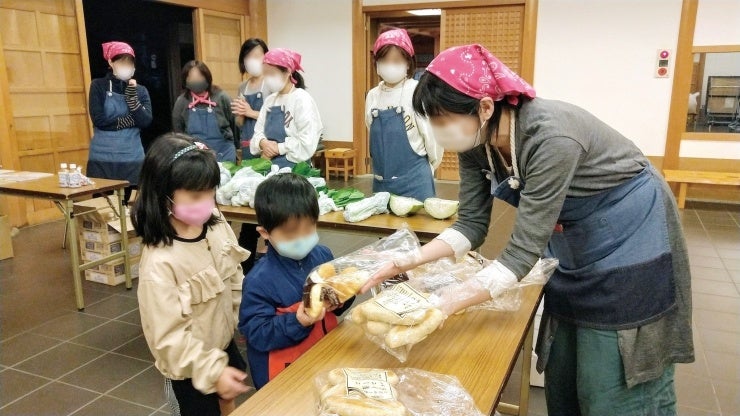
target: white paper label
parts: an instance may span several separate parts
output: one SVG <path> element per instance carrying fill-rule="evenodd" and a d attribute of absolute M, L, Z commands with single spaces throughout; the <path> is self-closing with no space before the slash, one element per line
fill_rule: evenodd
<path fill-rule="evenodd" d="M 380 400 L 394 400 L 395 398 L 392 388 L 388 380 L 387 372 L 380 370 L 362 371 L 360 372 L 344 369 L 347 382 L 346 384 L 348 397 L 354 393 L 358 393 L 365 397 Z"/>
<path fill-rule="evenodd" d="M 421 309 L 429 309 L 431 306 L 425 295 L 410 286 L 406 283 L 401 283 L 394 286 L 390 289 L 383 292 L 375 298 L 375 302 L 382 307 L 402 317 L 406 314 Z"/>

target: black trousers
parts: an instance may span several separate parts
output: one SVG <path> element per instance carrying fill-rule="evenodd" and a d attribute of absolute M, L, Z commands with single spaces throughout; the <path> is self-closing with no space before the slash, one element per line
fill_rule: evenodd
<path fill-rule="evenodd" d="M 174 393 L 179 405 L 181 416 L 220 416 L 221 412 L 219 402 L 219 397 L 217 393 L 204 394 L 193 387 L 192 379 L 185 379 L 183 380 L 171 380 Z M 229 360 L 228 365 L 244 371 L 246 370 L 246 364 L 239 351 L 233 339 L 224 351 L 228 354 Z"/>
<path fill-rule="evenodd" d="M 245 275 L 249 272 L 254 265 L 257 252 L 257 246 L 259 238 L 259 234 L 257 231 L 257 225 L 248 223 L 242 223 L 241 229 L 238 240 L 238 244 L 242 247 L 250 251 L 250 255 L 242 264 L 243 271 Z"/>

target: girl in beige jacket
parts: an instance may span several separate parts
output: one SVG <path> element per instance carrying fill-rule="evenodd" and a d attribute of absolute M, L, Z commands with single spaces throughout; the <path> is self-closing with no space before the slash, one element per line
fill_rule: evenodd
<path fill-rule="evenodd" d="M 233 409 L 235 397 L 248 391 L 244 362 L 233 340 L 241 296 L 243 274 L 240 264 L 250 253 L 238 246 L 234 233 L 215 206 L 215 191 L 221 177 L 214 153 L 187 135 L 171 133 L 157 139 L 145 158 L 141 174 L 139 196 L 132 214 L 133 225 L 145 244 L 141 257 L 138 296 L 143 330 L 157 368 L 171 382 L 182 416 L 194 415 L 203 416 L 227 414 Z"/>

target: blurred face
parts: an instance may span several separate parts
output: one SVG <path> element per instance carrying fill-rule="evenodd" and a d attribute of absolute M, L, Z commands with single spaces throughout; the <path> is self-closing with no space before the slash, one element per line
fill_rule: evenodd
<path fill-rule="evenodd" d="M 207 81 L 204 75 L 200 71 L 197 67 L 194 67 L 189 70 L 186 80 L 186 87 L 194 93 L 199 94 L 207 90 L 209 86 Z"/>
<path fill-rule="evenodd" d="M 264 77 L 266 86 L 270 92 L 280 92 L 287 86 L 290 75 L 287 71 L 284 71 L 279 67 L 267 64 L 263 64 L 263 69 Z"/>
<path fill-rule="evenodd" d="M 202 226 L 210 219 L 215 207 L 215 190 L 194 191 L 179 189 L 178 188 L 170 199 L 172 216 L 177 220 L 185 224 L 192 226 Z"/>
<path fill-rule="evenodd" d="M 275 228 L 269 233 L 262 227 L 256 227 L 261 236 L 270 242 L 270 243 L 280 255 L 296 260 L 300 260 L 306 257 L 317 244 L 319 240 L 316 223 L 312 219 L 306 218 L 291 218 L 287 223 Z"/>
<path fill-rule="evenodd" d="M 107 60 L 115 76 L 123 81 L 127 81 L 132 78 L 135 71 L 134 60 L 132 56 L 128 55 L 124 55 L 115 60 Z"/>
<path fill-rule="evenodd" d="M 487 139 L 483 137 L 483 128 L 492 116 L 494 111 L 494 101 L 490 98 L 486 97 L 481 100 L 478 113 L 474 115 L 457 114 L 449 113 L 429 118 L 432 127 L 435 141 L 443 147 L 448 150 L 456 152 L 464 152 L 477 146 Z"/>
<path fill-rule="evenodd" d="M 244 58 L 244 66 L 249 74 L 250 76 L 257 77 L 261 76 L 263 73 L 263 64 L 264 52 L 261 46 L 257 46 L 252 49 Z"/>
<path fill-rule="evenodd" d="M 376 60 L 376 69 L 379 75 L 386 83 L 395 84 L 406 78 L 409 69 L 409 65 L 400 48 L 392 46 L 388 48 L 388 52 L 383 56 Z"/>

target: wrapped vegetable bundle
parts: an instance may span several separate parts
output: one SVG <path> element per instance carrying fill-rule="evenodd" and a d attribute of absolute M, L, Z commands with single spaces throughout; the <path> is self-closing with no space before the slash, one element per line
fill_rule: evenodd
<path fill-rule="evenodd" d="M 314 168 L 307 162 L 304 161 L 297 164 L 292 168 L 292 172 L 299 175 L 307 178 L 316 177 L 321 177 L 321 170 Z"/>
<path fill-rule="evenodd" d="M 371 197 L 347 205 L 344 210 L 344 220 L 351 223 L 363 221 L 371 216 L 388 213 L 388 206 L 390 195 L 388 192 L 379 192 Z"/>
<path fill-rule="evenodd" d="M 475 407 L 474 400 L 455 377 L 409 368 L 402 368 L 390 370 L 366 368 L 339 368 L 319 374 L 314 381 L 317 394 L 318 416 L 421 416 L 434 415 L 457 416 L 480 416 L 484 415 Z"/>
<path fill-rule="evenodd" d="M 416 257 L 420 256 L 420 243 L 415 234 L 406 227 L 393 234 L 347 255 L 335 259 L 316 268 L 309 273 L 303 288 L 303 302 L 306 309 L 306 313 L 313 317 L 319 316 L 323 308 L 330 306 L 338 306 L 357 294 L 359 290 L 376 271 L 386 263 L 403 258 Z"/>
<path fill-rule="evenodd" d="M 354 307 L 347 319 L 360 326 L 371 341 L 404 363 L 413 346 L 423 341 L 438 328 L 448 318 L 443 311 L 442 299 L 453 302 L 471 298 L 466 282 L 482 270 L 490 262 L 474 252 L 457 262 L 447 258 L 418 267 L 406 273 L 406 281 L 387 287 L 373 298 Z M 521 291 L 524 286 L 536 284 L 544 285 L 554 271 L 558 263 L 557 259 L 540 259 L 530 273 L 513 287 L 496 298 L 470 308 L 500 311 L 515 311 L 521 306 Z"/>
<path fill-rule="evenodd" d="M 264 175 L 270 172 L 272 167 L 272 163 L 270 160 L 262 158 L 256 158 L 254 159 L 242 160 L 240 164 L 241 167 L 248 167 L 252 169 L 252 170 L 256 172 Z"/>

